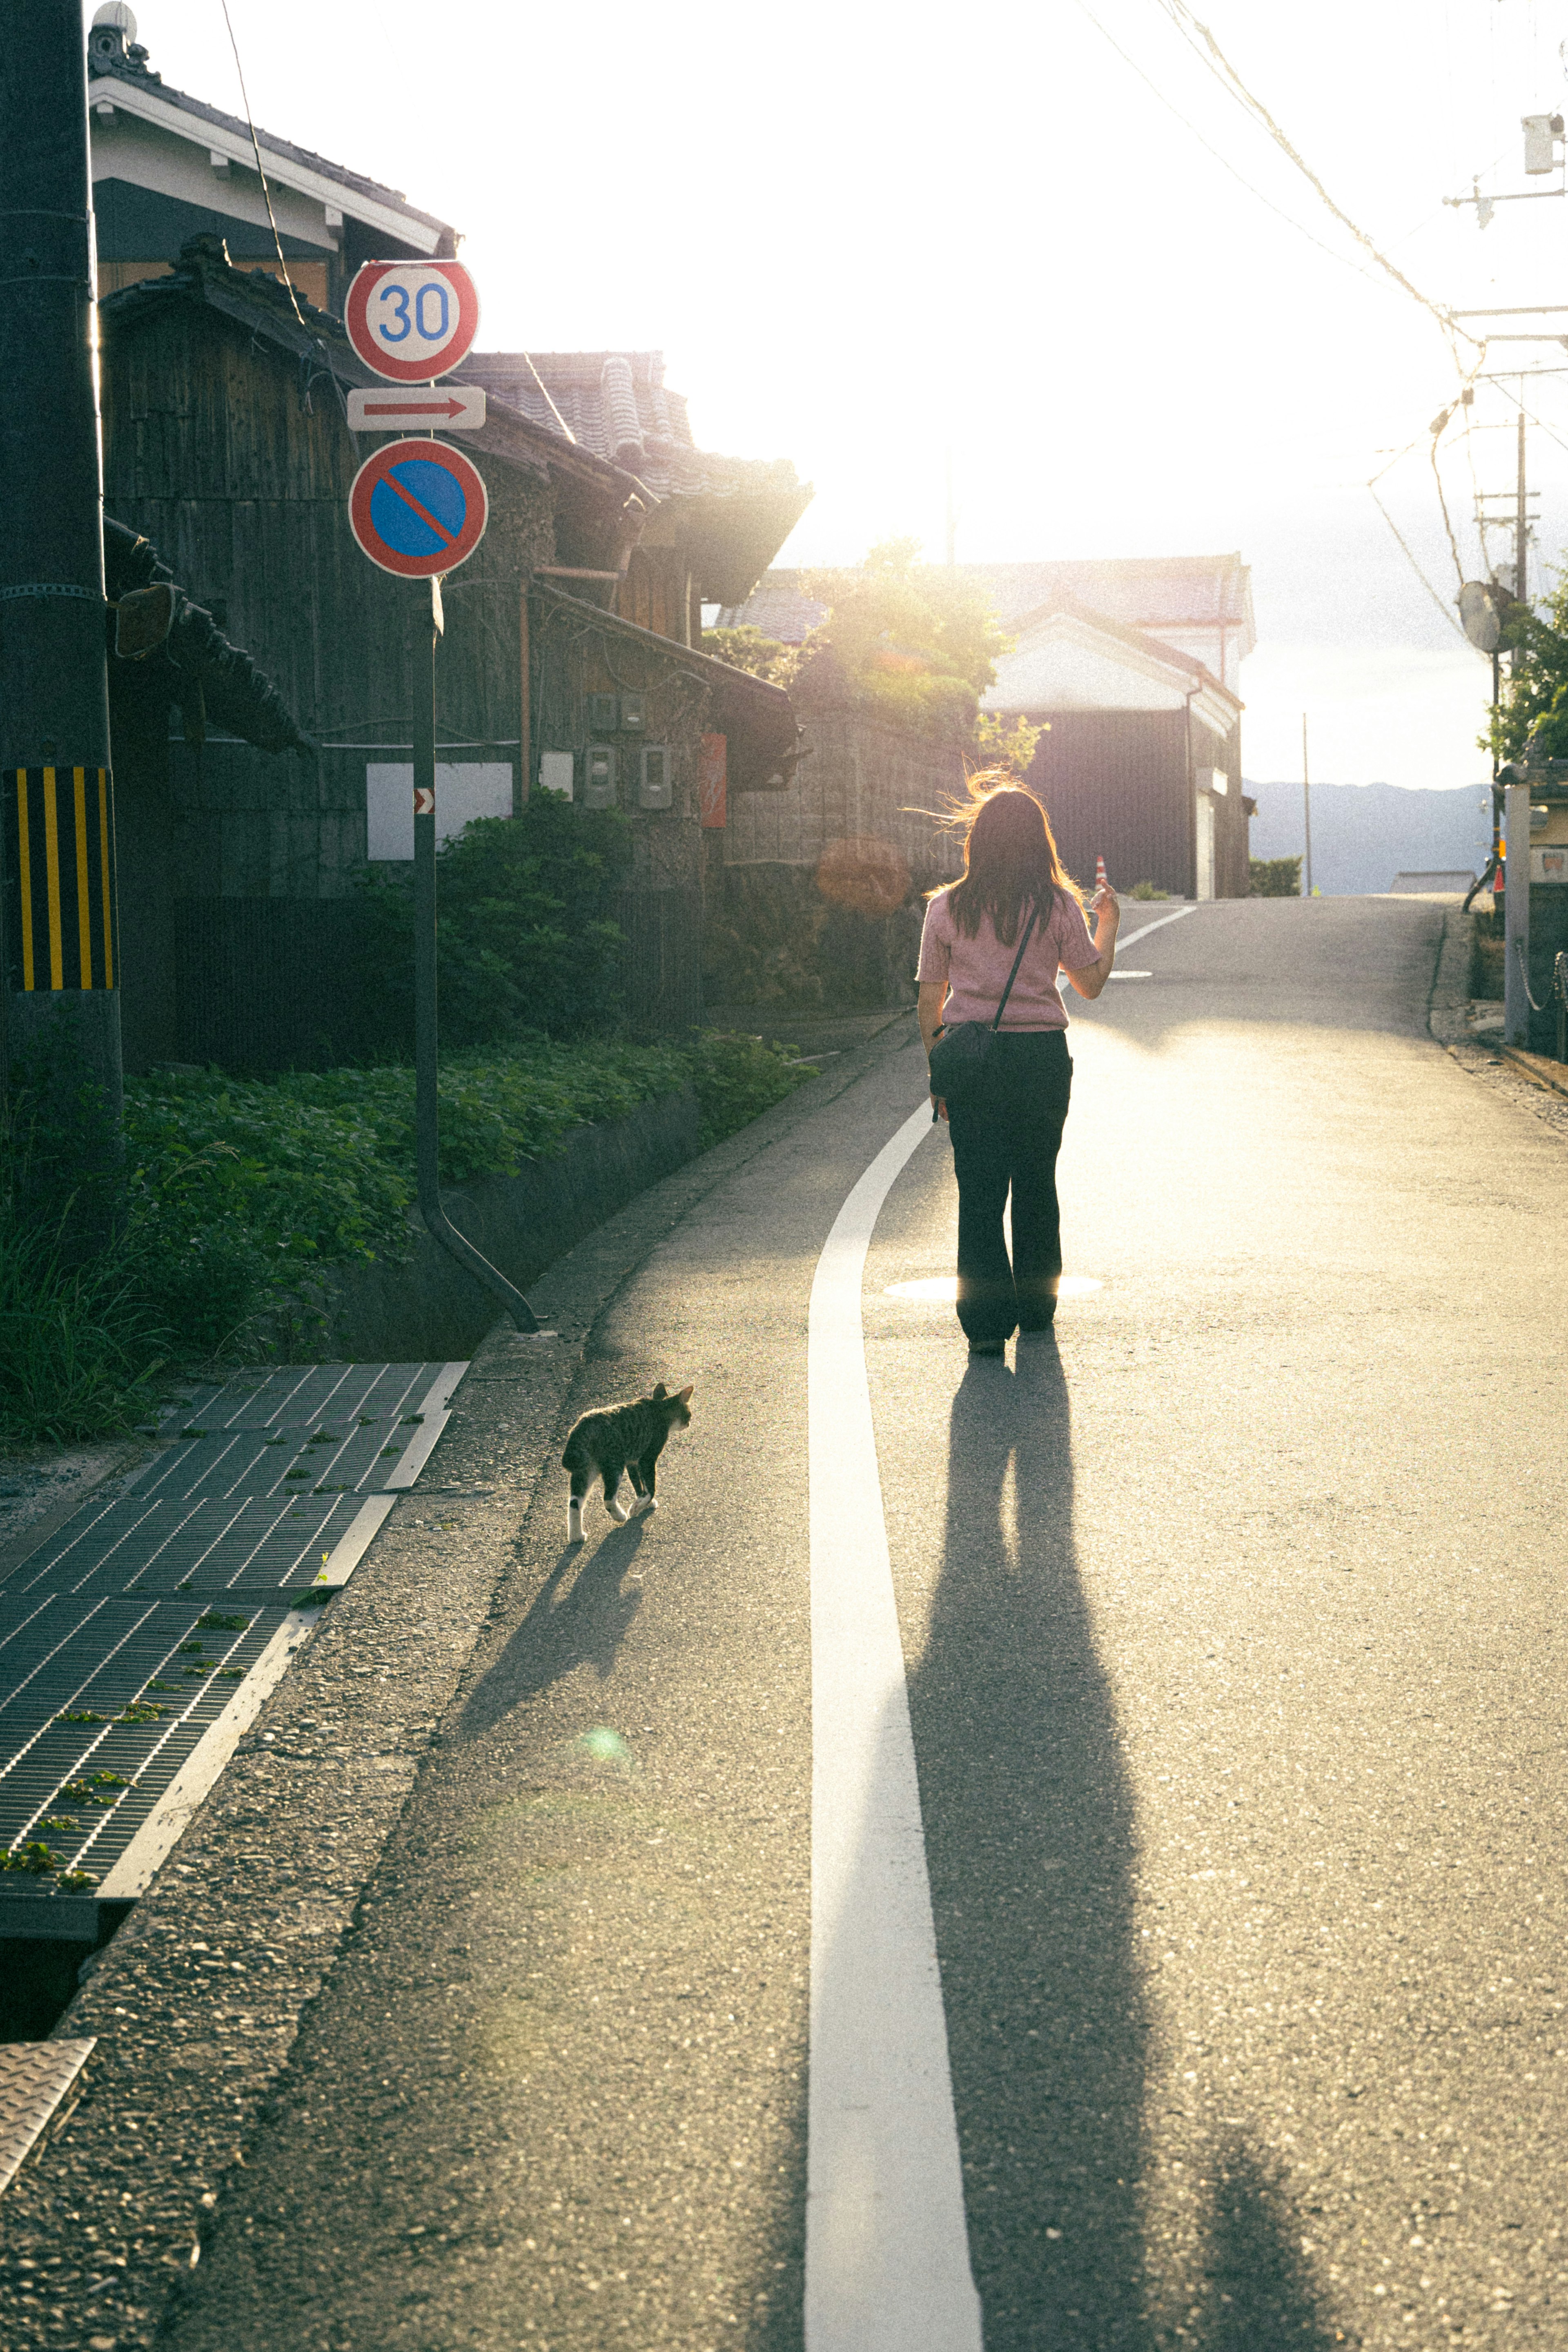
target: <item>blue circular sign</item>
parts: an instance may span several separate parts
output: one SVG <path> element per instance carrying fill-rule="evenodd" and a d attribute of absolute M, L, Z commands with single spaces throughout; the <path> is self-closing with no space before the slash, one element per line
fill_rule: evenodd
<path fill-rule="evenodd" d="M 410 436 L 384 446 L 361 467 L 350 491 L 350 522 L 363 551 L 381 568 L 405 578 L 431 577 L 453 570 L 470 555 L 485 533 L 489 505 L 482 478 L 468 458 L 445 443 Z"/>

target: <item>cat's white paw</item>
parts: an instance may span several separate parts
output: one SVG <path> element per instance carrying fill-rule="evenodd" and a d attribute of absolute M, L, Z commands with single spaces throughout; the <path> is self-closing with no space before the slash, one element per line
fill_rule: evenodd
<path fill-rule="evenodd" d="M 648 1496 L 641 1498 L 640 1507 L 646 1514 L 650 1516 L 658 1510 L 658 1507 L 657 1496 Z"/>
<path fill-rule="evenodd" d="M 580 1507 L 573 1503 L 568 1508 L 567 1528 L 567 1539 L 569 1544 L 582 1542 L 583 1533 Z"/>
<path fill-rule="evenodd" d="M 607 1500 L 606 1508 L 611 1518 L 618 1524 L 626 1523 L 629 1515 L 625 1506 L 617 1498 Z"/>

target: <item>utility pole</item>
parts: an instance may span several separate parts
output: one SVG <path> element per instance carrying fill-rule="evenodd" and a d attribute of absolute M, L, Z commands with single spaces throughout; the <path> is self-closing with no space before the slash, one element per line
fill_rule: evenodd
<path fill-rule="evenodd" d="M 1521 604 L 1526 600 L 1527 580 L 1527 544 L 1526 419 L 1522 404 L 1522 382 L 1520 410 L 1517 422 L 1517 459 L 1515 541 L 1515 597 Z"/>
<path fill-rule="evenodd" d="M 6 525 L 0 538 L 0 934 L 3 961 L 4 1056 L 12 1079 L 32 1075 L 59 1141 L 35 1164 L 40 1182 L 68 1191 L 113 1166 L 121 1146 L 121 1060 L 101 525 L 101 461 L 94 369 L 94 310 L 85 56 L 80 0 L 28 0 L 27 9 L 9 8 L 0 55 L 0 211 L 6 222 L 0 321 L 0 477 L 6 489 Z"/>
<path fill-rule="evenodd" d="M 1302 715 L 1302 751 L 1304 838 L 1303 896 L 1309 898 L 1312 896 L 1312 875 L 1308 726 L 1308 717 L 1305 711 Z"/>

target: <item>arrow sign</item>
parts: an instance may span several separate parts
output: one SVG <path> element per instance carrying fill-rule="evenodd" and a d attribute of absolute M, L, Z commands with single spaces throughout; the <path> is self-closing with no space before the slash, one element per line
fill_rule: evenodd
<path fill-rule="evenodd" d="M 486 421 L 486 395 L 483 389 L 444 385 L 438 390 L 398 392 L 358 389 L 348 392 L 347 420 L 351 430 L 357 432 L 409 433 L 431 429 L 468 431 L 482 429 Z"/>
<path fill-rule="evenodd" d="M 414 789 L 413 798 L 414 813 L 416 816 L 433 816 L 436 809 L 436 796 L 434 787 L 417 787 Z"/>
<path fill-rule="evenodd" d="M 473 346 L 479 318 L 478 292 L 468 270 L 455 260 L 412 262 L 367 262 L 359 268 L 350 287 L 344 310 L 344 325 L 352 346 L 363 362 L 384 379 L 402 384 L 425 384 L 457 367 Z"/>
<path fill-rule="evenodd" d="M 363 552 L 383 570 L 410 580 L 437 577 L 454 570 L 471 555 L 485 533 L 489 507 L 482 478 L 464 453 L 435 440 L 405 437 L 384 446 L 361 466 L 350 488 L 350 524 Z"/>

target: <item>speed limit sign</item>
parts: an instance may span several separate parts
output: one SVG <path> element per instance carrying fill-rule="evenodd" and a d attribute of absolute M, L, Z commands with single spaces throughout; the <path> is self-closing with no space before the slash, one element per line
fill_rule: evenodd
<path fill-rule="evenodd" d="M 425 383 L 458 365 L 472 347 L 479 328 L 479 295 L 468 270 L 457 261 L 440 259 L 418 262 L 368 262 L 361 267 L 350 287 L 343 318 L 352 346 L 366 365 L 392 383 Z"/>

